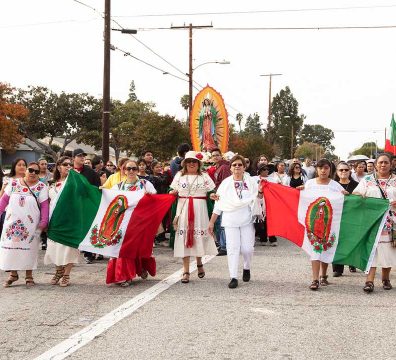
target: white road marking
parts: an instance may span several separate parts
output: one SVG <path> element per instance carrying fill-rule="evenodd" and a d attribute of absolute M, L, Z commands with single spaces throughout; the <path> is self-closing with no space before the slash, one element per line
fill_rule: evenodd
<path fill-rule="evenodd" d="M 264 314 L 267 315 L 276 315 L 278 314 L 274 311 L 267 308 L 251 308 L 251 311 Z"/>
<path fill-rule="evenodd" d="M 109 313 L 100 318 L 88 326 L 34 359 L 37 360 L 58 360 L 63 359 L 69 356 L 80 348 L 86 345 L 91 341 L 114 325 L 131 314 L 145 304 L 153 299 L 161 293 L 169 288 L 174 284 L 179 281 L 183 273 L 183 269 L 180 269 L 165 279 L 128 301 Z M 202 258 L 202 262 L 206 263 L 216 256 L 206 256 Z M 196 263 L 194 260 L 190 265 L 190 272 L 196 271 Z"/>

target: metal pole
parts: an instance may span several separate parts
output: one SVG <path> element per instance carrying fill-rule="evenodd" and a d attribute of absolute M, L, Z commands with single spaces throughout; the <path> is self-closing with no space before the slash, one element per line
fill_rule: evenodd
<path fill-rule="evenodd" d="M 193 97 L 193 67 L 192 60 L 193 62 L 192 51 L 192 30 L 193 28 L 191 22 L 189 25 L 189 114 L 188 125 L 190 124 L 190 120 L 192 111 Z"/>
<path fill-rule="evenodd" d="M 271 108 L 271 102 L 272 98 L 271 98 L 272 80 L 272 74 L 270 74 L 269 77 L 269 95 L 268 112 L 268 123 L 267 127 L 269 128 L 270 127 L 272 111 Z"/>
<path fill-rule="evenodd" d="M 106 162 L 109 160 L 109 133 L 110 111 L 110 34 L 111 30 L 110 23 L 111 0 L 105 0 L 104 32 L 104 62 L 103 85 L 103 102 L 102 125 L 102 153 L 103 161 Z"/>

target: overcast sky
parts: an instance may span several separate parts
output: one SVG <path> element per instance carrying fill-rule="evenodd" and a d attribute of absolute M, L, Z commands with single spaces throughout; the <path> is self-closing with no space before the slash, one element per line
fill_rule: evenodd
<path fill-rule="evenodd" d="M 384 128 L 389 125 L 392 112 L 396 112 L 396 28 L 378 29 L 296 30 L 241 30 L 245 28 L 336 27 L 396 25 L 396 1 L 347 1 L 288 1 L 284 0 L 250 1 L 219 0 L 215 1 L 112 0 L 112 16 L 121 26 L 140 30 L 134 37 L 113 31 L 111 41 L 113 45 L 158 68 L 155 69 L 116 50 L 111 52 L 111 97 L 121 100 L 126 100 L 130 81 L 135 80 L 137 97 L 141 100 L 154 102 L 159 112 L 185 119 L 185 112 L 180 103 L 181 96 L 188 93 L 188 83 L 185 75 L 188 71 L 188 30 L 169 30 L 172 26 L 213 24 L 213 29 L 194 30 L 193 47 L 194 70 L 194 81 L 203 86 L 209 84 L 223 95 L 231 122 L 235 122 L 236 113 L 241 112 L 245 118 L 256 111 L 265 127 L 267 121 L 269 80 L 259 74 L 276 73 L 283 74 L 272 79 L 272 95 L 288 85 L 299 103 L 299 112 L 305 114 L 307 124 L 320 124 L 334 130 L 336 153 L 343 158 L 364 142 L 376 141 L 381 148 L 384 143 Z M 100 16 L 104 7 L 104 0 L 82 0 L 83 5 L 78 1 L 68 0 L 14 1 L 0 1 L 0 35 L 3 49 L 0 59 L 0 79 L 16 87 L 35 85 L 46 86 L 57 92 L 87 92 L 95 96 L 101 96 L 103 75 L 103 21 Z M 231 61 L 230 65 L 209 64 L 198 66 L 205 62 L 224 60 Z"/>

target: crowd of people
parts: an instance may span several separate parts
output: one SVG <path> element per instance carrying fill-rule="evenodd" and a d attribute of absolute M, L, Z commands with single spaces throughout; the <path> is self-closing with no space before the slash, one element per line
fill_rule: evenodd
<path fill-rule="evenodd" d="M 243 257 L 242 280 L 249 283 L 251 276 L 251 266 L 255 243 L 277 247 L 277 237 L 268 234 L 262 187 L 262 181 L 267 181 L 298 189 L 318 189 L 362 196 L 389 199 L 390 210 L 369 272 L 363 290 L 368 293 L 374 291 L 374 279 L 377 266 L 382 269 L 382 285 L 385 290 L 391 290 L 390 273 L 391 267 L 396 265 L 396 250 L 393 246 L 396 239 L 396 228 L 393 222 L 396 208 L 396 158 L 386 154 L 379 154 L 375 160 L 357 162 L 353 164 L 344 161 L 332 162 L 323 158 L 314 164 L 310 159 L 271 162 L 263 153 L 254 160 L 231 152 L 224 154 L 216 147 L 209 153 L 191 151 L 188 144 L 181 144 L 177 150 L 178 155 L 168 163 L 164 164 L 155 159 L 152 151 L 144 151 L 139 159 L 120 158 L 115 166 L 111 160 L 104 163 L 100 156 L 88 157 L 82 149 L 76 149 L 71 153 L 64 153 L 57 161 L 52 172 L 48 170 L 48 162 L 44 158 L 28 163 L 22 158 L 15 159 L 7 176 L 0 170 L 1 189 L 0 194 L 0 269 L 9 272 L 9 277 L 3 285 L 7 288 L 20 279 L 17 271 L 25 271 L 26 287 L 34 286 L 33 271 L 37 269 L 40 241 L 45 252 L 44 263 L 56 266 L 50 284 L 66 287 L 70 284 L 70 275 L 73 265 L 78 263 L 80 255 L 78 250 L 47 239 L 46 230 L 59 193 L 70 171 L 76 171 L 86 178 L 91 185 L 103 189 L 113 189 L 154 194 L 170 193 L 177 198 L 172 211 L 164 217 L 153 244 L 166 244 L 170 233 L 170 245 L 174 250 L 174 257 L 182 258 L 183 266 L 182 284 L 190 283 L 190 257 L 196 257 L 198 278 L 206 276 L 201 257 L 205 255 L 227 256 L 230 279 L 228 287 L 232 289 L 238 287 L 239 257 Z M 115 283 L 123 287 L 130 285 L 133 278 L 138 275 L 144 278 L 153 273 L 150 262 L 141 265 L 138 272 L 130 266 L 129 260 L 121 258 L 109 259 L 106 283 Z M 315 290 L 328 285 L 328 265 L 312 254 L 312 282 L 308 288 Z M 89 264 L 104 257 L 84 251 L 84 261 Z M 341 277 L 345 268 L 343 264 L 333 264 L 333 277 Z M 349 271 L 356 272 L 356 268 L 349 266 Z"/>

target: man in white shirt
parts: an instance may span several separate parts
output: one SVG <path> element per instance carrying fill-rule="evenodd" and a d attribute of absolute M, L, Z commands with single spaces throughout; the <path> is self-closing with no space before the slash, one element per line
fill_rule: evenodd
<path fill-rule="evenodd" d="M 306 173 L 308 179 L 311 179 L 315 177 L 315 168 L 316 167 L 312 166 L 312 160 L 309 158 L 305 158 L 302 168 Z"/>

